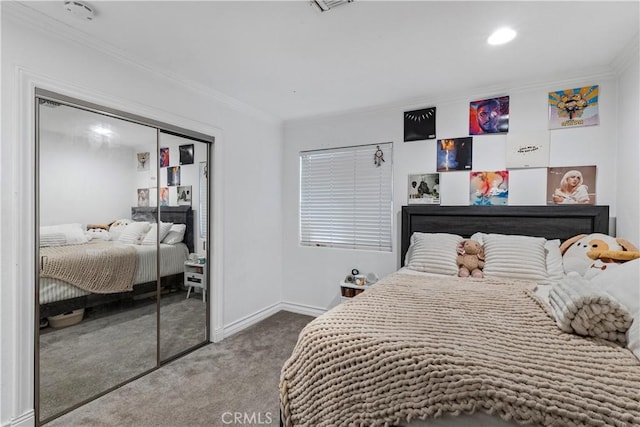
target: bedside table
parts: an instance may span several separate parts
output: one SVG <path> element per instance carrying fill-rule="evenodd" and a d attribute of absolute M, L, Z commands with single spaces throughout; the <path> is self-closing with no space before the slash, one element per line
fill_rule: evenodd
<path fill-rule="evenodd" d="M 341 302 L 347 301 L 359 294 L 363 292 L 371 286 L 369 285 L 357 285 L 353 283 L 348 283 L 344 281 L 340 281 L 339 283 L 341 294 Z"/>
<path fill-rule="evenodd" d="M 184 286 L 188 287 L 187 300 L 190 296 L 192 288 L 195 287 L 202 289 L 203 299 L 203 303 L 207 302 L 206 301 L 206 263 L 204 264 L 188 260 L 184 262 Z"/>

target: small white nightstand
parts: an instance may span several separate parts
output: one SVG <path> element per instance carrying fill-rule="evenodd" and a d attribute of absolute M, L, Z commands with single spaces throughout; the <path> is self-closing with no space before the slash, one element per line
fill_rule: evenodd
<path fill-rule="evenodd" d="M 206 263 L 202 264 L 200 263 L 187 260 L 184 263 L 184 286 L 188 288 L 187 299 L 189 298 L 191 293 L 192 287 L 197 287 L 202 289 L 203 303 L 207 302 L 206 301 Z"/>
<path fill-rule="evenodd" d="M 357 295 L 361 293 L 365 290 L 371 286 L 369 285 L 357 285 L 353 283 L 348 283 L 344 281 L 339 282 L 341 294 L 341 302 L 347 301 Z"/>

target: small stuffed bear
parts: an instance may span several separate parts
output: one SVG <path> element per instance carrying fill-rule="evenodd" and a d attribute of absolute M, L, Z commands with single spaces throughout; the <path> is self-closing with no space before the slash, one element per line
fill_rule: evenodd
<path fill-rule="evenodd" d="M 458 244 L 456 249 L 458 254 L 457 259 L 457 264 L 459 268 L 458 275 L 460 277 L 466 277 L 470 276 L 476 278 L 482 278 L 483 276 L 482 268 L 484 267 L 484 250 L 481 244 L 477 241 L 469 239 L 465 239 Z"/>

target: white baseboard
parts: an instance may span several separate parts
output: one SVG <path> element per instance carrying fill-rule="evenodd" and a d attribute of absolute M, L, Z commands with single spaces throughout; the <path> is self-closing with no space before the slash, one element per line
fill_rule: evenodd
<path fill-rule="evenodd" d="M 301 304 L 286 302 L 279 303 L 276 303 L 236 321 L 224 326 L 222 331 L 214 331 L 214 336 L 213 341 L 216 342 L 220 340 L 219 338 L 226 338 L 275 314 L 280 311 L 286 311 L 316 317 L 326 312 L 326 309 Z"/>
<path fill-rule="evenodd" d="M 290 312 L 317 317 L 325 313 L 327 310 L 326 308 L 322 308 L 290 302 L 280 302 L 280 310 L 288 311 Z"/>
<path fill-rule="evenodd" d="M 35 414 L 34 410 L 31 410 L 15 418 L 10 419 L 8 423 L 2 425 L 2 427 L 32 427 L 36 425 Z"/>

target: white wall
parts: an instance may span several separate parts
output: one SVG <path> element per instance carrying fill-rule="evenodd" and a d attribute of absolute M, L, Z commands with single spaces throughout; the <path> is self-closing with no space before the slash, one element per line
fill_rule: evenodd
<path fill-rule="evenodd" d="M 635 39 L 624 51 L 630 53 L 629 57 L 621 58 L 620 70 L 620 76 L 617 89 L 618 93 L 618 118 L 617 125 L 619 129 L 617 164 L 615 172 L 616 182 L 616 201 L 619 214 L 617 224 L 617 235 L 623 237 L 640 246 L 640 122 L 640 99 L 639 78 L 640 74 L 638 58 L 639 46 L 637 35 Z"/>
<path fill-rule="evenodd" d="M 214 258 L 212 275 L 222 286 L 212 304 L 212 321 L 217 335 L 230 330 L 267 312 L 281 301 L 282 265 L 281 179 L 282 139 L 281 123 L 268 115 L 218 95 L 205 88 L 177 80 L 107 52 L 97 45 L 89 47 L 83 38 L 52 22 L 32 24 L 34 17 L 20 10 L 20 5 L 2 2 L 2 143 L 0 147 L 0 174 L 3 192 L 1 200 L 0 245 L 2 292 L 0 303 L 0 425 L 32 425 L 34 421 L 34 360 L 33 356 L 34 306 L 34 164 L 34 113 L 33 98 L 35 86 L 215 136 L 213 201 L 225 201 L 213 205 L 214 228 L 218 241 L 211 244 Z M 218 305 L 220 301 L 225 310 L 221 314 Z"/>
<path fill-rule="evenodd" d="M 401 206 L 407 203 L 407 178 L 410 173 L 436 172 L 436 139 L 403 143 L 403 112 L 433 105 L 437 107 L 437 139 L 468 136 L 469 101 L 504 95 L 510 95 L 510 134 L 531 131 L 549 132 L 550 137 L 550 166 L 597 165 L 597 204 L 610 205 L 610 215 L 616 216 L 616 163 L 615 156 L 618 138 L 617 100 L 617 81 L 612 73 L 573 81 L 559 81 L 527 87 L 506 87 L 487 93 L 470 93 L 463 97 L 435 100 L 425 99 L 424 103 L 335 116 L 314 120 L 303 120 L 287 123 L 285 127 L 283 198 L 285 221 L 284 236 L 284 301 L 325 309 L 339 302 L 338 282 L 355 267 L 362 272 L 375 272 L 381 277 L 399 268 L 399 234 Z M 298 242 L 299 165 L 298 156 L 301 150 L 375 143 L 393 141 L 395 245 L 392 253 L 386 253 L 328 248 L 301 247 Z M 600 84 L 600 125 L 580 128 L 547 131 L 548 91 Z M 546 168 L 510 170 L 509 205 L 546 205 Z M 501 170 L 506 168 L 506 135 L 483 135 L 473 137 L 473 170 Z M 442 205 L 469 205 L 469 173 L 462 171 L 441 173 L 440 184 Z"/>
<path fill-rule="evenodd" d="M 130 147 L 120 147 L 92 146 L 85 141 L 71 140 L 50 132 L 40 132 L 40 225 L 44 226 L 67 223 L 96 224 L 107 224 L 117 219 L 130 217 L 132 198 L 135 204 L 135 187 L 134 181 L 136 170 L 134 149 Z"/>

